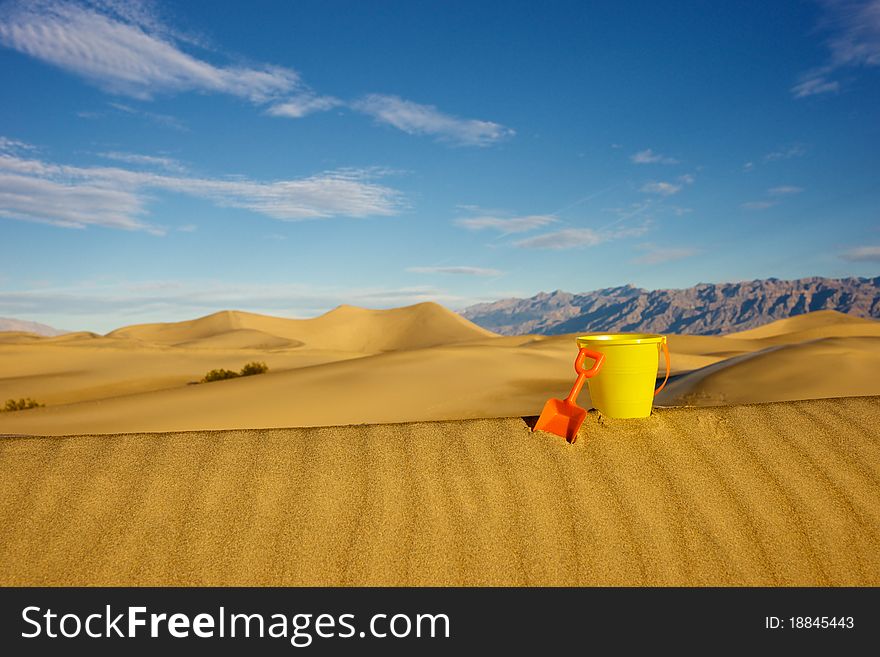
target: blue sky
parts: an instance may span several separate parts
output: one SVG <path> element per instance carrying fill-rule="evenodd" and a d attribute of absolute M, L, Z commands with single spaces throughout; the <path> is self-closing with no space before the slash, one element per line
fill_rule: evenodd
<path fill-rule="evenodd" d="M 766 277 L 878 275 L 880 256 L 880 1 L 747 3 L 421 2 L 302 1 L 290 2 L 7 2 L 0 11 L 0 315 L 101 332 L 133 322 L 187 319 L 227 308 L 298 317 L 310 317 L 342 303 L 386 308 L 430 299 L 458 309 L 471 303 L 556 289 L 580 291 L 630 283 L 650 289 Z"/>

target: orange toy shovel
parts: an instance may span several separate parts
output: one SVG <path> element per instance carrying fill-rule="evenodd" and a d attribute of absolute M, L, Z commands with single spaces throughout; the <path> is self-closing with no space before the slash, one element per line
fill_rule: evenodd
<path fill-rule="evenodd" d="M 587 378 L 591 378 L 600 371 L 606 355 L 581 347 L 575 360 L 575 370 L 578 376 L 568 396 L 565 400 L 553 398 L 547 401 L 539 418 L 533 430 L 539 430 L 555 434 L 564 438 L 570 443 L 574 443 L 579 429 L 586 415 L 586 410 L 580 407 L 576 403 L 577 398 Z M 592 367 L 588 370 L 583 367 L 586 356 L 592 358 L 595 362 Z"/>

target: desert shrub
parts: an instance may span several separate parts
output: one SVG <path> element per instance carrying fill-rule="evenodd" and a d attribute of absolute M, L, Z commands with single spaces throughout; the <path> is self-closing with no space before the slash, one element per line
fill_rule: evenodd
<path fill-rule="evenodd" d="M 21 398 L 17 400 L 13 399 L 7 400 L 2 410 L 8 412 L 24 410 L 45 406 L 30 398 Z"/>
<path fill-rule="evenodd" d="M 269 368 L 265 362 L 255 362 L 246 363 L 241 370 L 240 375 L 243 376 L 248 376 L 265 373 Z"/>
<path fill-rule="evenodd" d="M 250 376 L 260 374 L 267 372 L 269 368 L 265 362 L 259 362 L 256 361 L 245 364 L 242 368 L 240 372 L 224 369 L 216 369 L 209 371 L 201 381 L 203 383 L 223 380 L 245 376 Z"/>
<path fill-rule="evenodd" d="M 203 379 L 202 382 L 210 382 L 217 381 L 239 377 L 239 373 L 234 371 L 220 368 L 222 369 L 214 369 L 208 372 Z"/>

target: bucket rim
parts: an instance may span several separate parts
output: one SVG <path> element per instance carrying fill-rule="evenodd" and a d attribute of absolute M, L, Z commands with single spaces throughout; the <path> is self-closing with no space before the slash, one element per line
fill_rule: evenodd
<path fill-rule="evenodd" d="M 638 333 L 595 333 L 578 336 L 576 340 L 579 347 L 591 346 L 607 346 L 622 345 L 645 344 L 660 344 L 666 342 L 666 336 L 658 334 Z"/>

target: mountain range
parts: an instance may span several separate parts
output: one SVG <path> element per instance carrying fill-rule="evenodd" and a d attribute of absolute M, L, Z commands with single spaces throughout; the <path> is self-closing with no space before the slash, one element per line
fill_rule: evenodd
<path fill-rule="evenodd" d="M 66 331 L 57 329 L 47 325 L 35 322 L 9 318 L 0 317 L 0 332 L 10 331 L 19 332 L 25 332 L 33 334 L 51 337 L 61 335 L 68 332 Z"/>
<path fill-rule="evenodd" d="M 663 289 L 651 291 L 629 285 L 579 293 L 571 293 L 559 290 L 550 293 L 542 292 L 530 298 L 511 298 L 467 307 L 460 314 L 480 326 L 503 335 L 541 334 L 550 335 L 580 332 L 650 332 L 709 335 L 747 330 L 775 320 L 787 318 L 818 310 L 834 310 L 863 318 L 880 318 L 880 277 L 870 278 L 853 277 L 839 278 L 810 277 L 796 280 L 762 279 L 734 283 L 700 284 L 684 289 Z"/>

